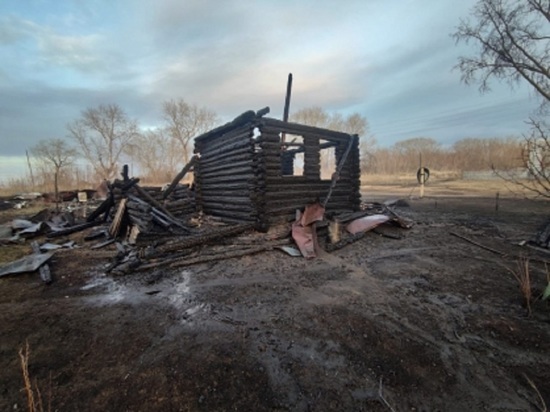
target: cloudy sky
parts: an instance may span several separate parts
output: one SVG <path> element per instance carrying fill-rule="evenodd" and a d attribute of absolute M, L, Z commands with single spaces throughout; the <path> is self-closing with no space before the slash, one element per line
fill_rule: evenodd
<path fill-rule="evenodd" d="M 452 70 L 459 56 L 472 52 L 464 45 L 456 46 L 450 35 L 475 4 L 475 0 L 276 0 L 117 0 L 1 0 L 0 6 L 0 181 L 24 172 L 24 151 L 41 139 L 67 137 L 66 124 L 78 118 L 82 110 L 102 104 L 116 103 L 145 128 L 161 124 L 162 101 L 179 98 L 213 109 L 224 123 L 246 110 L 270 106 L 272 117 L 282 117 L 287 75 L 292 71 L 294 78 L 291 111 L 314 105 L 345 115 L 356 112 L 365 115 L 379 144 L 386 147 L 400 140 L 420 136 L 431 137 L 446 145 L 465 137 L 498 137 L 521 133 L 525 128 L 524 121 L 537 105 L 536 98 L 524 87 L 511 91 L 507 85 L 494 84 L 492 93 L 480 95 L 476 87 L 461 85 L 459 72 Z"/>

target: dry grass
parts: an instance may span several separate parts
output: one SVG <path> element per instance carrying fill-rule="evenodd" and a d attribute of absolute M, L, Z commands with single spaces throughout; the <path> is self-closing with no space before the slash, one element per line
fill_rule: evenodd
<path fill-rule="evenodd" d="M 531 316 L 532 312 L 531 308 L 532 294 L 532 289 L 530 272 L 529 265 L 529 259 L 525 258 L 520 258 L 517 263 L 517 269 L 515 270 L 507 268 L 510 273 L 515 277 L 518 282 L 521 294 L 525 302 L 528 311 L 528 315 Z"/>
<path fill-rule="evenodd" d="M 482 180 L 465 180 L 459 178 L 451 172 L 433 172 L 425 186 L 425 196 L 466 196 L 495 197 L 497 191 L 502 198 L 507 197 L 522 198 L 532 196 L 532 194 L 520 187 L 500 179 Z M 418 196 L 419 192 L 419 185 L 414 174 L 405 175 L 381 175 L 363 174 L 361 177 L 362 189 L 367 192 L 390 192 L 396 195 L 405 196 Z"/>
<path fill-rule="evenodd" d="M 547 406 L 543 397 L 537 387 L 531 379 L 525 374 L 523 374 L 524 377 L 533 390 L 536 392 L 538 400 L 540 404 L 540 406 L 537 405 L 539 408 L 541 412 L 546 412 L 548 411 Z"/>
<path fill-rule="evenodd" d="M 31 252 L 29 245 L 23 244 L 7 244 L 5 245 L 0 245 L 0 266 L 5 264 L 19 259 L 27 255 Z"/>
<path fill-rule="evenodd" d="M 42 412 L 46 411 L 51 412 L 51 381 L 50 384 L 50 392 L 48 398 L 49 400 L 47 409 L 44 409 L 44 405 L 38 383 L 36 379 L 32 383 L 28 368 L 30 356 L 30 349 L 27 341 L 24 348 L 20 348 L 19 355 L 22 371 L 24 383 L 24 388 L 26 393 L 28 412 Z"/>

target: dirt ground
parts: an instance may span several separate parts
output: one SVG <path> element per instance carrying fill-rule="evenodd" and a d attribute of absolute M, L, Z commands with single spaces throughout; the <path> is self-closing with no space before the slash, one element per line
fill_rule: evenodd
<path fill-rule="evenodd" d="M 550 305 L 538 299 L 547 282 L 544 264 L 535 260 L 550 260 L 550 256 L 516 245 L 531 238 L 550 216 L 550 202 L 503 197 L 496 214 L 494 197 L 453 197 L 442 195 L 408 200 L 410 207 L 400 207 L 395 210 L 416 223 L 410 231 L 386 226 L 379 230 L 401 237 L 397 240 L 373 233 L 345 248 L 310 261 L 289 257 L 279 250 L 176 270 L 160 270 L 117 277 L 105 275 L 102 270 L 115 252 L 108 248 L 93 252 L 82 242 L 83 233 L 73 236 L 83 248 L 57 251 L 50 265 L 56 282 L 46 287 L 35 273 L 0 279 L 0 411 L 27 410 L 18 352 L 28 341 L 31 350 L 29 372 L 37 382 L 46 405 L 51 397 L 51 411 L 330 411 L 537 411 L 550 404 Z M 510 269 L 515 269 L 519 255 L 531 255 L 530 268 L 534 300 L 530 317 Z M 379 200 L 393 196 L 380 190 L 365 194 L 365 200 Z M 503 257 L 450 234 L 458 234 L 502 253 Z"/>

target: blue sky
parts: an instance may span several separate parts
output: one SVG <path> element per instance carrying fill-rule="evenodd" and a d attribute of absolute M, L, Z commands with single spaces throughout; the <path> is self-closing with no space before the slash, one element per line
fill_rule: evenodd
<path fill-rule="evenodd" d="M 223 122 L 247 110 L 271 106 L 271 116 L 281 117 L 288 73 L 292 71 L 294 78 L 291 111 L 314 105 L 345 114 L 357 112 L 368 118 L 371 132 L 383 147 L 411 137 L 432 137 L 446 146 L 464 137 L 497 137 L 521 134 L 525 129 L 524 121 L 537 106 L 537 99 L 523 86 L 511 91 L 507 84 L 494 83 L 492 92 L 481 95 L 475 86 L 466 86 L 460 82 L 460 72 L 452 70 L 459 57 L 476 51 L 464 45 L 456 46 L 450 35 L 476 1 L 430 0 L 257 1 L 171 0 L 144 1 L 134 0 L 1 0 L 0 6 L 0 181 L 24 172 L 24 152 L 42 139 L 67 137 L 66 124 L 78 118 L 82 110 L 102 104 L 116 103 L 146 128 L 161 124 L 162 101 L 179 98 L 215 110 Z"/>

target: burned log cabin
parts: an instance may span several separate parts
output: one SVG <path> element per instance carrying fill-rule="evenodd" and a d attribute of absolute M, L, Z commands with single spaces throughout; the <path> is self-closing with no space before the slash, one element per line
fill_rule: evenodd
<path fill-rule="evenodd" d="M 269 112 L 269 107 L 256 112 L 248 111 L 226 124 L 197 137 L 195 141 L 195 152 L 199 157 L 195 169 L 196 208 L 204 213 L 231 221 L 256 223 L 257 228 L 266 230 L 270 224 L 290 219 L 295 215 L 295 211 L 315 201 L 323 201 L 329 196 L 326 208 L 327 212 L 347 212 L 360 210 L 360 171 L 359 136 L 341 132 L 282 121 L 264 116 Z M 321 159 L 327 158 L 322 152 L 333 150 L 331 172 L 321 175 Z M 331 191 L 331 176 L 339 164 L 341 169 Z"/>

